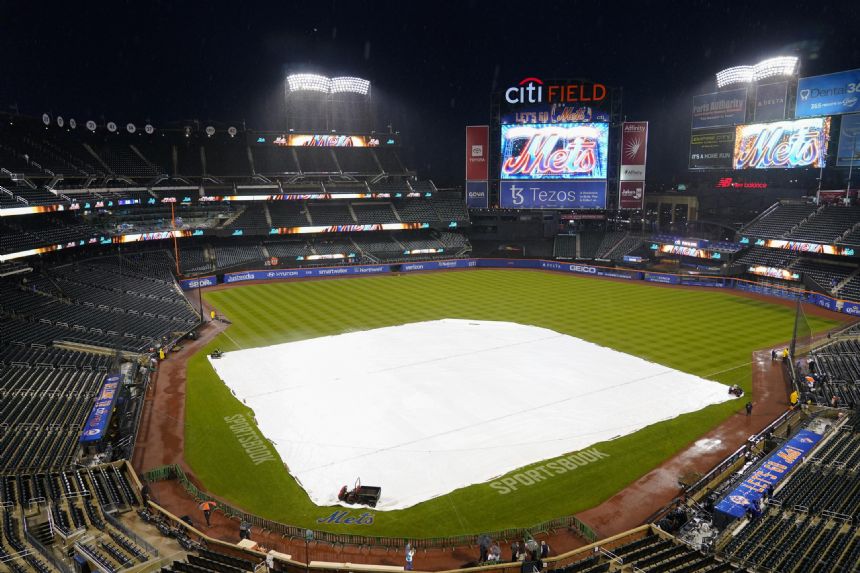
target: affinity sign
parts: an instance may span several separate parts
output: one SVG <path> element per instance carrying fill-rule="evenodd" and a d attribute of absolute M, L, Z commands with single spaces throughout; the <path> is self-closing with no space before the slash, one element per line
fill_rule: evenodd
<path fill-rule="evenodd" d="M 501 179 L 605 179 L 607 175 L 608 141 L 608 124 L 602 123 L 563 124 L 501 125 Z"/>
<path fill-rule="evenodd" d="M 830 128 L 830 118 L 811 118 L 798 120 L 736 126 L 736 131 L 733 164 L 733 169 L 768 169 L 773 168 L 824 167 L 826 162 L 826 154 Z"/>

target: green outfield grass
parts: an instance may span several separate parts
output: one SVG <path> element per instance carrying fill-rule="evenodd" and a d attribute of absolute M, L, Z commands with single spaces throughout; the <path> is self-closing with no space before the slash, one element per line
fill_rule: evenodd
<path fill-rule="evenodd" d="M 189 361 L 186 406 L 185 458 L 208 491 L 256 515 L 294 525 L 362 535 L 423 537 L 466 534 L 528 526 L 595 506 L 653 468 L 743 407 L 748 396 L 654 425 L 625 437 L 594 446 L 608 457 L 504 495 L 485 484 L 477 484 L 401 511 L 373 512 L 373 525 L 317 524 L 335 509 L 316 507 L 279 461 L 253 465 L 224 418 L 249 412 L 226 388 L 209 364 L 205 353 L 217 347 L 227 351 L 398 324 L 445 318 L 509 321 L 552 329 L 699 376 L 751 390 L 751 351 L 790 339 L 795 312 L 789 307 L 717 291 L 672 288 L 531 271 L 479 270 L 400 276 L 386 276 L 239 286 L 206 294 L 206 300 L 232 321 L 232 325 Z M 811 327 L 819 332 L 837 323 L 810 316 Z M 307 408 L 318 408 L 324 417 L 324 404 L 308 404 Z M 527 395 L 530 388 L 525 380 L 522 392 Z"/>

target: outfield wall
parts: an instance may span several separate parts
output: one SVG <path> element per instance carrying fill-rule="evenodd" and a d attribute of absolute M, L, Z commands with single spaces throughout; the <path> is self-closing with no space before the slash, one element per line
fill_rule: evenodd
<path fill-rule="evenodd" d="M 832 311 L 860 317 L 860 303 L 838 299 L 822 294 L 800 289 L 782 288 L 737 278 L 671 274 L 601 266 L 583 263 L 528 259 L 471 258 L 433 261 L 421 261 L 406 263 L 307 268 L 256 270 L 229 273 L 182 280 L 179 284 L 184 291 L 201 287 L 264 280 L 282 280 L 407 273 L 416 272 L 489 268 L 529 269 L 568 273 L 580 275 L 681 286 L 732 289 L 783 299 L 803 301 Z"/>

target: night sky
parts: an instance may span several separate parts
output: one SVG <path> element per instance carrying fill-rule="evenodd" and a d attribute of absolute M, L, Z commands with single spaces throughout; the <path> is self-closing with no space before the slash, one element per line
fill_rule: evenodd
<path fill-rule="evenodd" d="M 649 183 L 668 182 L 686 169 L 690 97 L 713 89 L 713 73 L 730 65 L 753 64 L 768 56 L 790 54 L 801 56 L 801 76 L 860 67 L 860 1 L 810 2 L 556 2 L 339 2 L 334 0 L 278 3 L 137 1 L 102 3 L 4 2 L 0 44 L 0 107 L 32 115 L 51 114 L 85 119 L 160 123 L 189 119 L 241 122 L 254 129 L 280 129 L 283 76 L 288 68 L 314 69 L 327 75 L 358 75 L 372 81 L 380 129 L 390 123 L 402 134 L 407 165 L 440 185 L 460 185 L 463 174 L 464 125 L 489 122 L 491 94 L 528 76 L 552 78 L 581 77 L 624 88 L 624 113 L 630 120 L 650 120 Z"/>

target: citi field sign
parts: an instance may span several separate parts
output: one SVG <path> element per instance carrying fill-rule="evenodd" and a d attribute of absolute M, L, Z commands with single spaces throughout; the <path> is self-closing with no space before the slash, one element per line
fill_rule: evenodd
<path fill-rule="evenodd" d="M 547 83 L 536 77 L 527 77 L 520 81 L 517 85 L 507 88 L 504 93 L 505 101 L 511 105 L 527 104 L 580 103 L 595 103 L 604 101 L 607 96 L 607 90 L 605 85 L 600 83 L 580 82 Z"/>

